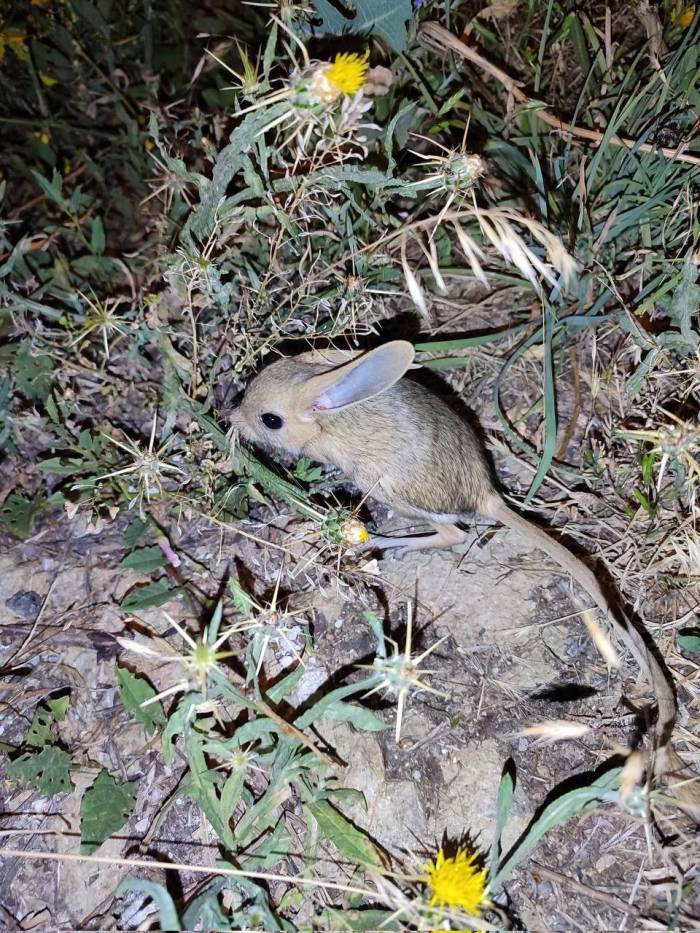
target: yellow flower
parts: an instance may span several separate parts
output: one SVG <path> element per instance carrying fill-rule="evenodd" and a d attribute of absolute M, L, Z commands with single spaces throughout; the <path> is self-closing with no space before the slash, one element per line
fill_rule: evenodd
<path fill-rule="evenodd" d="M 314 68 L 309 86 L 309 92 L 312 98 L 320 103 L 329 104 L 334 102 L 344 95 L 351 96 L 358 92 L 364 83 L 368 67 L 369 51 L 362 55 L 355 53 L 341 53 L 337 55 L 332 63 L 322 62 Z"/>
<path fill-rule="evenodd" d="M 671 11 L 671 22 L 683 29 L 690 27 L 694 20 L 695 14 L 695 5 L 690 5 L 692 6 L 683 7 Z"/>
<path fill-rule="evenodd" d="M 479 916 L 482 910 L 488 903 L 485 897 L 487 882 L 487 870 L 479 867 L 477 862 L 478 856 L 476 852 L 469 853 L 465 848 L 459 847 L 453 856 L 446 856 L 443 847 L 439 850 L 437 858 L 425 866 L 427 876 L 426 881 L 432 892 L 430 905 L 441 907 L 456 907 L 473 916 Z"/>
<path fill-rule="evenodd" d="M 356 53 L 341 53 L 336 56 L 333 63 L 326 71 L 325 75 L 330 84 L 343 94 L 354 95 L 363 85 L 368 67 L 369 52 L 367 51 L 363 56 Z"/>

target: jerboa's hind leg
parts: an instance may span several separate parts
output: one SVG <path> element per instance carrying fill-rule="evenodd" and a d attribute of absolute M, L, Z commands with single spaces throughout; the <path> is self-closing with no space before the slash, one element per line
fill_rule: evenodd
<path fill-rule="evenodd" d="M 433 548 L 448 548 L 463 543 L 468 537 L 467 533 L 454 524 L 435 522 L 429 522 L 436 531 L 426 534 L 402 536 L 394 536 L 372 535 L 369 541 L 354 550 L 360 551 L 373 550 L 401 549 L 406 551 Z"/>

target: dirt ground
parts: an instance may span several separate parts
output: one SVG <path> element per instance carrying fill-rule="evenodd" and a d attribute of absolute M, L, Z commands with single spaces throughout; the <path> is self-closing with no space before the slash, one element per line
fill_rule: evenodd
<path fill-rule="evenodd" d="M 340 786 L 361 789 L 368 805 L 348 804 L 344 811 L 390 853 L 420 862 L 444 838 L 469 836 L 487 848 L 494 830 L 497 786 L 505 763 L 511 758 L 516 770 L 515 807 L 503 839 L 506 847 L 515 841 L 550 790 L 571 775 L 593 771 L 626 736 L 630 713 L 619 705 L 624 677 L 627 694 L 643 700 L 646 690 L 632 661 L 615 674 L 607 670 L 581 624 L 580 611 L 589 605 L 586 594 L 574 593 L 567 579 L 513 532 L 479 525 L 470 542 L 455 550 L 362 560 L 344 577 L 329 571 L 312 575 L 299 598 L 298 635 L 309 625 L 314 649 L 303 654 L 305 672 L 295 691 L 299 703 L 324 686 L 338 669 L 349 671 L 372 656 L 375 643 L 362 611 L 376 611 L 399 642 L 405 634 L 407 603 L 413 604 L 415 654 L 444 638 L 424 666 L 434 672 L 426 681 L 437 691 L 412 695 L 403 717 L 399 742 L 394 739 L 395 703 L 387 696 L 375 705 L 391 728 L 381 733 L 359 732 L 349 725 L 325 720 L 317 736 L 347 764 L 336 771 Z M 150 740 L 119 704 L 114 669 L 120 649 L 114 637 L 133 629 L 133 619 L 118 609 L 125 592 L 147 577 L 117 567 L 125 552 L 122 519 L 90 535 L 79 515 L 71 520 L 56 514 L 28 542 L 7 542 L 0 563 L 0 636 L 5 655 L 31 633 L 24 676 L 4 688 L 1 739 L 8 743 L 21 742 L 38 700 L 59 687 L 70 687 L 72 702 L 59 734 L 77 766 L 75 792 L 48 799 L 4 781 L 3 830 L 10 842 L 45 844 L 63 853 L 78 850 L 80 797 L 101 766 L 139 783 L 136 812 L 127 826 L 99 849 L 97 855 L 140 855 L 182 863 L 213 864 L 217 852 L 215 835 L 195 806 L 181 797 L 166 809 L 184 764 L 164 765 L 157 740 Z M 550 834 L 507 886 L 518 916 L 526 929 L 635 929 L 636 906 L 631 908 L 642 876 L 661 869 L 657 896 L 664 901 L 669 869 L 651 861 L 643 823 L 608 807 Z M 115 888 L 129 869 L 116 865 L 100 870 L 84 862 L 40 862 L 5 859 L 0 870 L 5 915 L 32 924 L 91 929 L 111 923 Z M 174 548 L 205 568 L 194 577 L 210 593 L 229 568 L 247 566 L 261 585 L 273 586 L 281 570 L 275 555 L 268 560 L 242 536 L 185 523 Z M 526 726 L 551 719 L 574 719 L 595 725 L 587 739 L 541 747 L 519 732 Z M 142 895 L 128 895 L 117 903 L 118 929 L 133 929 L 150 913 Z M 171 641 L 173 634 L 160 608 L 138 613 L 142 624 Z M 279 647 L 272 665 L 284 670 L 305 642 L 292 631 L 289 645 Z M 178 675 L 165 664 L 145 668 L 159 690 Z M 182 621 L 195 619 L 180 600 L 163 607 Z M 298 572 L 299 563 L 291 562 L 285 572 Z"/>

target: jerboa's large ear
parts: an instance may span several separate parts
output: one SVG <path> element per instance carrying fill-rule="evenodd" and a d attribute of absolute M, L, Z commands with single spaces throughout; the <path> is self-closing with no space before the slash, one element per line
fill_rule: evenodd
<path fill-rule="evenodd" d="M 311 417 L 316 413 L 331 413 L 351 406 L 380 394 L 402 377 L 414 360 L 414 346 L 406 341 L 396 340 L 383 345 L 326 373 L 310 377 L 303 388 L 301 402 L 301 416 Z"/>

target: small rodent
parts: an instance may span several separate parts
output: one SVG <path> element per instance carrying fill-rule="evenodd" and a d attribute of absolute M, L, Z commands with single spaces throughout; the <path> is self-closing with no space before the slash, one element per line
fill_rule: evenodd
<path fill-rule="evenodd" d="M 339 467 L 363 492 L 408 517 L 424 520 L 435 529 L 432 535 L 396 537 L 372 536 L 369 547 L 409 549 L 450 546 L 464 541 L 466 534 L 456 523 L 477 513 L 497 520 L 521 534 L 558 563 L 588 592 L 600 609 L 611 619 L 650 681 L 657 703 L 655 773 L 677 773 L 687 779 L 686 767 L 670 745 L 676 714 L 675 693 L 654 653 L 648 650 L 645 639 L 623 614 L 610 604 L 594 572 L 568 549 L 505 503 L 493 480 L 485 450 L 476 432 L 443 401 L 411 378 L 402 378 L 414 361 L 414 348 L 408 341 L 395 340 L 363 354 L 332 350 L 308 352 L 272 363 L 251 381 L 240 405 L 230 416 L 233 424 L 247 441 Z"/>

